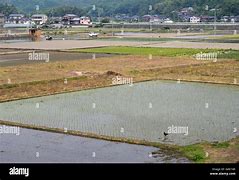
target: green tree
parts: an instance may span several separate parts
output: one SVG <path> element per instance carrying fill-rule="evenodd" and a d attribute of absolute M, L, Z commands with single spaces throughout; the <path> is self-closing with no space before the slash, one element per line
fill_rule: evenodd
<path fill-rule="evenodd" d="M 0 13 L 4 14 L 6 16 L 10 15 L 8 14 L 19 13 L 18 9 L 13 5 L 4 4 L 0 4 Z"/>

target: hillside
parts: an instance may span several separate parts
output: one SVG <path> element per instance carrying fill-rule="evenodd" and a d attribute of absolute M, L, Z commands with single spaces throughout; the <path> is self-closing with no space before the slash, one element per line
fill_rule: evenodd
<path fill-rule="evenodd" d="M 35 6 L 39 4 L 40 11 L 44 12 L 49 11 L 54 8 L 65 6 L 69 6 L 76 7 L 83 10 L 88 13 L 92 10 L 92 6 L 96 4 L 96 9 L 95 13 L 103 15 L 122 14 L 137 15 L 150 14 L 148 13 L 157 14 L 161 14 L 170 15 L 173 11 L 177 11 L 185 7 L 193 7 L 195 10 L 195 14 L 205 14 L 205 6 L 209 4 L 209 9 L 217 8 L 221 10 L 217 11 L 219 15 L 239 15 L 239 0 L 1 0 L 2 4 L 7 2 L 14 5 L 21 11 L 25 13 L 31 13 L 35 11 Z M 153 9 L 149 12 L 149 5 L 152 5 Z"/>

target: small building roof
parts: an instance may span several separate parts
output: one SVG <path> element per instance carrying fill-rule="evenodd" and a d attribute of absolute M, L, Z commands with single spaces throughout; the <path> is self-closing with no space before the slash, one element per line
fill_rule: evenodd
<path fill-rule="evenodd" d="M 46 16 L 48 15 L 42 14 L 33 14 L 32 17 L 37 17 Z"/>
<path fill-rule="evenodd" d="M 78 15 L 72 14 L 65 14 L 64 17 L 68 17 L 66 16 L 70 17 L 74 17 Z"/>
<path fill-rule="evenodd" d="M 22 14 L 10 14 L 9 17 L 24 17 L 24 15 Z"/>

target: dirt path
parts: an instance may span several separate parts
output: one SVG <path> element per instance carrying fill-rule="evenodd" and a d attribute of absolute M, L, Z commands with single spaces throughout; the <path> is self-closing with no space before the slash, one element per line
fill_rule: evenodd
<path fill-rule="evenodd" d="M 239 44 L 235 43 L 216 43 L 194 42 L 185 42 L 179 41 L 163 42 L 146 42 L 134 41 L 136 42 L 130 41 L 118 41 L 96 40 L 64 40 L 66 41 L 60 40 L 54 40 L 52 41 L 28 42 L 11 43 L 7 44 L 0 44 L 0 48 L 7 48 L 28 49 L 36 49 L 57 50 L 67 49 L 78 48 L 92 48 L 96 47 L 117 46 L 133 46 L 154 47 L 158 47 L 179 48 L 189 48 L 204 49 L 208 48 L 225 49 L 232 49 L 239 50 Z"/>

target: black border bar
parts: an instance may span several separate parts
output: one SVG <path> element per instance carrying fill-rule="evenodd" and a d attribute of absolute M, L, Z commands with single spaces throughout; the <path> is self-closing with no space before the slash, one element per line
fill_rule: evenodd
<path fill-rule="evenodd" d="M 48 179 L 51 177 L 55 179 L 58 178 L 77 179 L 102 178 L 107 178 L 113 179 L 117 178 L 125 180 L 127 178 L 141 178 L 145 175 L 149 179 L 159 179 L 163 177 L 168 179 L 172 177 L 179 178 L 205 178 L 228 179 L 238 179 L 239 171 L 239 164 L 0 164 L 0 180 L 13 179 Z M 29 168 L 29 174 L 28 178 L 23 175 L 9 175 L 10 168 L 14 168 Z"/>

